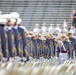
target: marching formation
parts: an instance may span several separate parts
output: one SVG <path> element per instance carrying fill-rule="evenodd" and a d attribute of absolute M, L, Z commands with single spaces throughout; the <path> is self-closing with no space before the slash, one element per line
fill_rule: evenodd
<path fill-rule="evenodd" d="M 49 29 L 47 29 L 45 24 L 43 24 L 43 26 L 41 30 L 38 29 L 38 24 L 36 24 L 36 28 L 32 31 L 29 31 L 24 27 L 20 25 L 21 21 L 22 20 L 18 17 L 20 16 L 15 16 L 15 17 L 8 15 L 10 17 L 7 17 L 7 15 L 3 15 L 1 16 L 0 17 L 0 60 L 3 61 L 3 59 L 9 60 L 13 60 L 14 59 L 17 57 L 17 60 L 19 57 L 21 61 L 25 61 L 26 58 L 26 61 L 33 59 L 43 59 L 41 58 L 47 59 L 51 59 L 51 58 L 56 56 L 60 59 L 59 60 L 61 64 L 64 60 L 71 59 L 75 59 L 76 55 L 76 28 L 71 27 L 71 29 L 69 30 L 66 29 L 66 25 L 65 24 L 63 28 L 61 31 L 59 25 L 56 26 L 58 27 L 52 30 L 52 23 L 51 26 Z M 63 60 L 60 58 L 64 58 Z M 74 33 L 73 31 L 74 28 Z"/>
<path fill-rule="evenodd" d="M 66 60 L 71 59 L 75 59 L 76 55 L 76 36 L 74 36 L 74 34 L 70 31 L 72 30 L 67 30 L 67 32 L 65 33 L 62 32 L 62 33 L 58 30 L 53 33 L 55 34 L 53 34 L 50 32 L 42 31 L 41 33 L 37 32 L 26 32 L 27 43 L 25 48 L 27 48 L 24 50 L 27 50 L 29 55 L 34 58 L 38 58 L 42 57 L 46 59 L 51 59 L 53 57 L 57 56 L 59 58 L 59 62 L 62 63 Z M 30 51 L 29 49 L 30 46 Z"/>

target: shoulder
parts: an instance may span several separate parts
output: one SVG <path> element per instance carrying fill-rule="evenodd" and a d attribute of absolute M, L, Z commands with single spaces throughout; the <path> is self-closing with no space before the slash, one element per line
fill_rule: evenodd
<path fill-rule="evenodd" d="M 25 27 L 23 26 L 19 26 L 18 28 L 25 30 Z"/>
<path fill-rule="evenodd" d="M 19 26 L 19 28 L 25 31 L 29 31 L 25 28 L 27 27 L 22 26 Z"/>

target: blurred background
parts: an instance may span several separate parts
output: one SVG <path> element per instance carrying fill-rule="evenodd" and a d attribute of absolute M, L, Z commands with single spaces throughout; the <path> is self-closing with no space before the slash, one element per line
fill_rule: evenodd
<path fill-rule="evenodd" d="M 40 26 L 41 27 L 43 23 L 47 23 L 46 24 L 48 28 L 51 22 L 52 25 L 53 23 L 55 27 L 57 25 L 55 24 L 60 24 L 61 28 L 64 20 L 65 19 L 67 19 L 68 23 L 68 26 L 71 26 L 72 23 L 71 18 L 72 10 L 76 10 L 76 0 L 0 0 L 0 10 L 2 13 L 3 14 L 9 14 L 11 12 L 17 12 L 19 13 L 21 18 L 22 18 L 22 23 L 20 23 L 28 29 L 31 30 L 34 28 L 35 24 L 37 24 L 37 22 Z"/>

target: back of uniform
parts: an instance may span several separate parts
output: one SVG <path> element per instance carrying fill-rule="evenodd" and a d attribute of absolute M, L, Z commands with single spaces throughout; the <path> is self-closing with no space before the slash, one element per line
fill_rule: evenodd
<path fill-rule="evenodd" d="M 32 53 L 34 58 L 37 58 L 37 40 L 33 38 L 31 39 L 32 41 Z"/>
<path fill-rule="evenodd" d="M 69 38 L 69 45 L 70 43 L 69 49 L 70 57 L 73 58 L 73 51 L 75 51 L 76 53 L 76 42 L 74 38 Z"/>
<path fill-rule="evenodd" d="M 49 39 L 49 44 L 50 50 L 49 50 L 51 55 L 49 56 L 55 56 L 55 41 L 53 39 Z"/>
<path fill-rule="evenodd" d="M 23 56 L 26 56 L 25 52 L 25 48 L 26 44 L 25 35 L 24 36 L 25 33 L 24 28 L 20 26 L 18 26 L 18 31 L 22 39 L 23 47 Z"/>
<path fill-rule="evenodd" d="M 48 52 L 50 49 L 48 44 L 48 40 L 46 39 L 47 40 L 43 42 L 43 48 L 44 56 L 45 58 L 49 58 Z"/>
<path fill-rule="evenodd" d="M 19 37 L 18 27 L 16 26 L 14 26 L 13 30 L 12 28 L 14 36 L 15 45 L 17 56 L 19 56 L 19 39 L 18 35 Z"/>
<path fill-rule="evenodd" d="M 37 56 L 38 58 L 43 55 L 41 53 L 42 49 L 42 45 L 43 47 L 42 42 L 42 40 L 38 39 L 37 40 L 37 45 L 36 43 L 37 47 Z"/>
<path fill-rule="evenodd" d="M 6 57 L 6 44 L 5 33 L 4 26 L 3 28 L 0 24 L 0 38 L 1 44 L 1 48 L 3 55 L 3 57 Z"/>
<path fill-rule="evenodd" d="M 26 58 L 28 56 L 32 56 L 32 41 L 30 37 L 26 37 L 26 43 L 27 41 L 25 48 L 26 54 Z"/>
<path fill-rule="evenodd" d="M 14 37 L 13 31 L 11 26 L 8 26 L 7 30 L 8 28 L 7 32 L 8 40 L 8 45 L 9 57 L 13 57 L 14 55 L 15 46 Z"/>
<path fill-rule="evenodd" d="M 51 58 L 50 39 L 46 39 L 45 46 L 44 46 L 46 49 L 47 56 L 48 58 Z M 45 46 L 46 46 L 46 47 Z"/>
<path fill-rule="evenodd" d="M 1 62 L 3 55 L 2 50 L 1 39 L 1 35 L 0 38 L 0 60 Z"/>

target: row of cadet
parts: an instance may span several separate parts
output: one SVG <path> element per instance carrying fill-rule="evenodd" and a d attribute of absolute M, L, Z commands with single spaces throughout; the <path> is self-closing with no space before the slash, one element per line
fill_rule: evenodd
<path fill-rule="evenodd" d="M 27 43 L 25 49 L 27 51 L 27 55 L 33 57 L 33 58 L 37 58 L 42 57 L 50 59 L 52 57 L 56 56 L 60 58 L 60 60 L 62 56 L 62 58 L 65 57 L 64 59 L 67 60 L 69 58 L 74 58 L 75 60 L 76 54 L 76 37 L 72 35 L 72 34 L 69 30 L 69 32 L 66 33 L 68 34 L 58 34 L 58 36 L 52 35 L 51 33 L 47 32 L 42 33 L 30 32 L 26 32 L 25 37 L 26 35 L 26 41 Z"/>
<path fill-rule="evenodd" d="M 6 58 L 10 59 L 8 58 L 18 57 L 16 56 L 23 58 L 23 57 L 27 58 L 28 61 L 31 58 L 29 57 L 34 58 L 38 58 L 42 57 L 50 59 L 51 57 L 58 56 L 61 60 L 61 57 L 64 57 L 65 56 L 64 60 L 65 58 L 65 60 L 69 58 L 75 58 L 76 56 L 76 38 L 72 36 L 72 35 L 71 31 L 67 32 L 67 34 L 59 34 L 56 36 L 55 37 L 52 33 L 48 32 L 39 33 L 37 32 L 33 32 L 29 31 L 22 26 L 20 26 L 21 19 L 19 18 L 15 18 L 17 19 L 0 19 L 0 59 L 1 61 L 3 57 Z"/>
<path fill-rule="evenodd" d="M 22 20 L 19 18 L 20 16 L 17 12 L 13 12 L 9 14 L 1 14 L 0 17 L 0 60 L 6 61 L 4 60 L 10 60 L 8 59 L 12 60 L 13 57 L 20 56 L 21 58 L 22 54 L 25 58 L 25 48 L 26 42 L 24 34 L 25 34 L 25 29 L 22 25 L 21 27 L 20 24 Z"/>
<path fill-rule="evenodd" d="M 68 31 L 72 31 L 72 32 L 76 37 L 76 32 L 75 34 L 76 30 L 76 27 L 72 26 L 71 26 L 69 29 L 67 23 L 64 22 L 63 27 L 59 27 L 62 25 L 57 24 L 56 28 L 53 24 L 52 25 L 51 23 L 49 28 L 48 29 L 46 25 L 48 24 L 44 23 L 43 24 L 43 25 L 40 29 L 39 24 L 36 24 L 34 30 L 33 28 L 33 32 L 51 32 L 52 34 L 56 34 L 56 35 L 60 33 L 67 33 Z"/>

